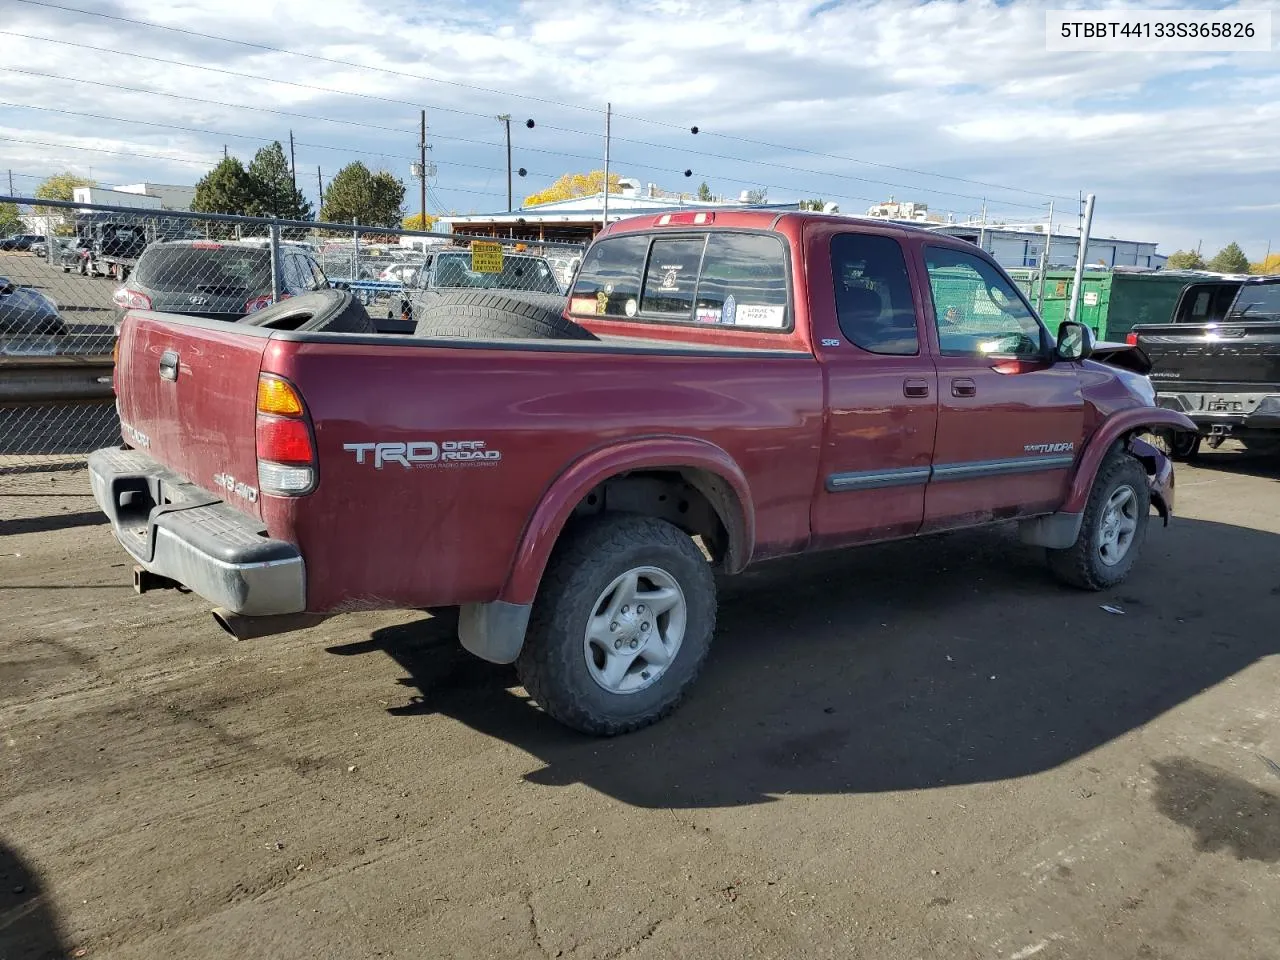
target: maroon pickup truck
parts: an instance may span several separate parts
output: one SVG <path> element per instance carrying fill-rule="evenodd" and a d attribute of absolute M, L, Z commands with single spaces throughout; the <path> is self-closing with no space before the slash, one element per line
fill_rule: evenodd
<path fill-rule="evenodd" d="M 133 559 L 138 588 L 185 586 L 215 605 L 218 622 L 241 639 L 301 628 L 333 614 L 359 610 L 457 608 L 461 645 L 487 661 L 514 662 L 527 689 L 548 713 L 578 730 L 607 735 L 637 729 L 669 713 L 692 683 L 708 652 L 716 618 L 716 571 L 730 575 L 767 558 L 1018 520 L 1024 541 L 1046 547 L 1051 568 L 1071 585 L 1097 590 L 1120 582 L 1137 559 L 1152 505 L 1167 522 L 1174 492 L 1171 464 L 1139 434 L 1154 429 L 1195 430 L 1182 414 L 1156 407 L 1146 377 L 1093 359 L 1089 329 L 1068 322 L 1052 338 L 1004 271 L 973 245 L 913 228 L 838 217 L 715 210 L 652 216 L 612 225 L 590 247 L 562 312 L 481 292 L 432 308 L 458 311 L 451 336 L 353 334 L 308 330 L 313 293 L 258 313 L 254 326 L 136 311 L 123 320 L 115 378 L 125 446 L 96 451 L 89 460 L 94 494 Z M 483 337 L 465 337 L 468 316 L 485 318 Z"/>

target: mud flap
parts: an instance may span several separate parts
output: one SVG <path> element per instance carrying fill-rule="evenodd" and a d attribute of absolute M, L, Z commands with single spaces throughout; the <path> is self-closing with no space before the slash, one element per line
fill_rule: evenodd
<path fill-rule="evenodd" d="M 516 661 L 522 648 L 531 611 L 531 605 L 495 601 L 488 603 L 474 603 L 461 606 L 459 613 L 458 635 L 462 646 L 477 657 L 493 663 L 506 664 Z"/>

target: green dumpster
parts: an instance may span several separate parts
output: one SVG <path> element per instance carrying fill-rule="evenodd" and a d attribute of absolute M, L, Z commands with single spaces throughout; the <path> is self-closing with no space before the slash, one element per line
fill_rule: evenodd
<path fill-rule="evenodd" d="M 1086 270 L 1083 276 L 1078 319 L 1090 326 L 1101 340 L 1120 340 L 1135 325 L 1170 321 L 1179 293 L 1187 284 L 1202 276 L 1178 271 L 1141 273 Z M 1067 270 L 1050 270 L 1046 277 L 1044 301 L 1040 311 L 1043 320 L 1052 331 L 1067 317 L 1075 271 Z M 1033 269 L 1019 269 L 1008 272 L 1034 306 L 1038 297 L 1039 277 Z"/>

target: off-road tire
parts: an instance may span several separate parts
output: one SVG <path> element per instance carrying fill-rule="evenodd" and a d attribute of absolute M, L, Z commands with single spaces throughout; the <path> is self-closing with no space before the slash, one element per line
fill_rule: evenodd
<path fill-rule="evenodd" d="M 591 735 L 610 736 L 631 732 L 655 723 L 673 711 L 696 679 L 707 656 L 715 627 L 716 591 L 712 569 L 690 537 L 666 521 L 634 515 L 607 515 L 583 522 L 563 536 L 555 549 L 538 591 L 522 651 L 516 663 L 518 675 L 532 698 L 552 717 L 574 729 Z M 628 570 L 643 566 L 656 567 L 671 575 L 680 585 L 687 607 L 687 627 L 679 649 L 666 671 L 650 686 L 631 694 L 615 694 L 598 685 L 588 671 L 584 650 L 585 629 L 596 600 L 615 578 Z"/>
<path fill-rule="evenodd" d="M 1105 460 L 1094 481 L 1085 509 L 1079 534 L 1074 544 L 1068 548 L 1047 550 L 1048 565 L 1054 574 L 1066 584 L 1085 590 L 1098 591 L 1117 585 L 1127 577 L 1138 558 L 1144 540 L 1150 512 L 1150 491 L 1146 472 L 1141 463 L 1124 451 L 1115 451 Z M 1131 486 L 1137 498 L 1137 527 L 1125 556 L 1114 567 L 1103 563 L 1099 551 L 1099 537 L 1105 506 L 1116 489 L 1126 483 Z"/>
<path fill-rule="evenodd" d="M 324 289 L 303 294 L 282 301 L 241 318 L 237 322 L 245 325 L 287 330 L 356 333 L 377 333 L 376 328 L 366 309 L 349 292 L 335 289 Z"/>
<path fill-rule="evenodd" d="M 568 299 L 559 295 L 504 291 L 501 293 L 485 292 L 444 293 L 432 299 L 420 300 L 414 304 L 415 335 L 419 337 L 481 339 L 530 339 L 595 340 L 595 336 L 583 327 L 562 316 Z"/>

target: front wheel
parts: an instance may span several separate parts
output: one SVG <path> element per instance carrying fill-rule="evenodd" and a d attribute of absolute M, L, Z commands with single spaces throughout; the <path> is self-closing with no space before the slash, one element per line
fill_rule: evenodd
<path fill-rule="evenodd" d="M 715 582 L 709 564 L 690 537 L 667 522 L 648 517 L 615 515 L 591 520 L 566 535 L 556 549 L 535 600 L 526 641 L 516 664 L 520 679 L 534 700 L 551 716 L 570 727 L 588 734 L 610 736 L 637 730 L 661 719 L 676 707 L 697 676 L 709 650 L 716 614 Z"/>
<path fill-rule="evenodd" d="M 1126 453 L 1116 453 L 1105 461 L 1094 482 L 1076 541 L 1070 548 L 1047 551 L 1050 568 L 1064 582 L 1082 589 L 1100 590 L 1116 585 L 1127 577 L 1139 555 L 1149 518 L 1150 494 L 1146 471 L 1138 461 Z"/>

